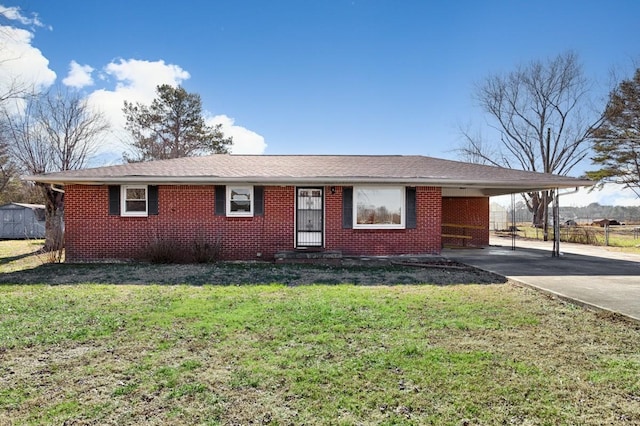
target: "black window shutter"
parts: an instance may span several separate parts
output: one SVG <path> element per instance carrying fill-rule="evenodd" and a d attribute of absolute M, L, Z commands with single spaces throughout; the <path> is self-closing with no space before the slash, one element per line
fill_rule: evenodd
<path fill-rule="evenodd" d="M 353 228 L 353 187 L 343 187 L 342 193 L 343 199 L 342 198 L 343 206 L 342 204 L 343 216 L 343 229 L 349 229 Z"/>
<path fill-rule="evenodd" d="M 405 200 L 406 204 L 406 210 L 405 229 L 414 229 L 417 227 L 416 212 L 416 188 L 407 187 Z"/>
<path fill-rule="evenodd" d="M 254 216 L 260 216 L 264 215 L 264 187 L 260 186 L 255 186 L 253 190 L 254 192 Z"/>
<path fill-rule="evenodd" d="M 120 215 L 120 185 L 108 185 L 109 203 L 109 215 Z"/>
<path fill-rule="evenodd" d="M 158 186 L 148 186 L 147 190 L 148 202 L 148 215 L 158 215 Z"/>
<path fill-rule="evenodd" d="M 226 200 L 226 185 L 216 185 L 215 188 L 215 215 L 226 216 L 225 198 Z"/>

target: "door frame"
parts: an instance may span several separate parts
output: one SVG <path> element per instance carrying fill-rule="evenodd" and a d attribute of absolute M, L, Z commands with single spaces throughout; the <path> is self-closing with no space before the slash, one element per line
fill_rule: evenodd
<path fill-rule="evenodd" d="M 294 247 L 297 249 L 305 249 L 324 248 L 325 240 L 325 230 L 326 226 L 325 209 L 325 187 L 321 186 L 296 186 L 294 194 L 295 199 L 294 208 Z M 319 233 L 320 239 L 319 244 L 301 244 L 299 236 L 299 232 L 303 232 L 298 229 L 298 217 L 300 208 L 299 203 L 300 198 L 299 194 L 301 190 L 320 190 L 320 197 L 321 208 L 319 209 L 321 213 L 321 222 L 319 231 L 312 231 Z"/>

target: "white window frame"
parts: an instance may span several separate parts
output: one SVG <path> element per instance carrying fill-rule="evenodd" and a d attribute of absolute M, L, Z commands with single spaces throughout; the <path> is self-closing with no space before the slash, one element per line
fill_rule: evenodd
<path fill-rule="evenodd" d="M 253 186 L 249 185 L 227 185 L 226 190 L 226 215 L 232 217 L 254 217 L 254 199 L 255 199 Z M 233 212 L 231 209 L 231 197 L 233 190 L 248 190 L 250 195 L 250 212 Z"/>
<path fill-rule="evenodd" d="M 147 185 L 121 185 L 121 216 L 142 217 L 148 217 L 148 210 L 149 194 Z M 145 193 L 145 211 L 127 211 L 127 199 L 126 197 L 127 193 L 127 189 L 144 189 Z"/>
<path fill-rule="evenodd" d="M 367 185 L 365 186 L 354 186 L 353 191 L 353 229 L 406 229 L 406 189 L 402 186 L 373 186 Z M 400 194 L 400 224 L 361 224 L 357 223 L 358 219 L 358 195 L 360 190 L 397 190 Z"/>

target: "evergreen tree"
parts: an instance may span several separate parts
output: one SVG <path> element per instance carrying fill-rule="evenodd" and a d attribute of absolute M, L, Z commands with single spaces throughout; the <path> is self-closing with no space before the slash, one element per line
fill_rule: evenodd
<path fill-rule="evenodd" d="M 622 184 L 631 189 L 640 197 L 640 69 L 637 69 L 632 79 L 622 81 L 617 88 L 611 92 L 604 114 L 605 119 L 604 124 L 593 134 L 597 138 L 593 145 L 595 154 L 592 160 L 594 165 L 601 166 L 598 170 L 587 172 L 589 177 L 602 183 L 611 182 Z"/>
<path fill-rule="evenodd" d="M 138 103 L 132 103 L 125 101 L 123 111 L 126 118 L 126 129 L 130 134 L 133 140 L 131 144 L 133 155 L 123 154 L 126 162 L 136 162 L 168 159 L 201 155 L 215 153 L 227 153 L 233 138 L 225 138 L 220 124 L 213 126 L 206 125 L 202 112 L 201 100 L 199 94 L 189 93 L 182 87 L 175 87 L 165 84 L 156 87 L 157 96 L 149 106 Z"/>

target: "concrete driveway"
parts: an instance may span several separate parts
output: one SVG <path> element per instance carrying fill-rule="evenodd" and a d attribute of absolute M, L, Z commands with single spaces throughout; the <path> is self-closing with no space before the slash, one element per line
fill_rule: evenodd
<path fill-rule="evenodd" d="M 605 248 L 566 243 L 560 245 L 561 257 L 552 257 L 553 242 L 516 240 L 516 249 L 512 251 L 511 238 L 491 237 L 490 247 L 482 249 L 445 249 L 442 256 L 502 275 L 530 286 L 586 306 L 616 312 L 640 321 L 640 255 L 614 252 Z"/>

